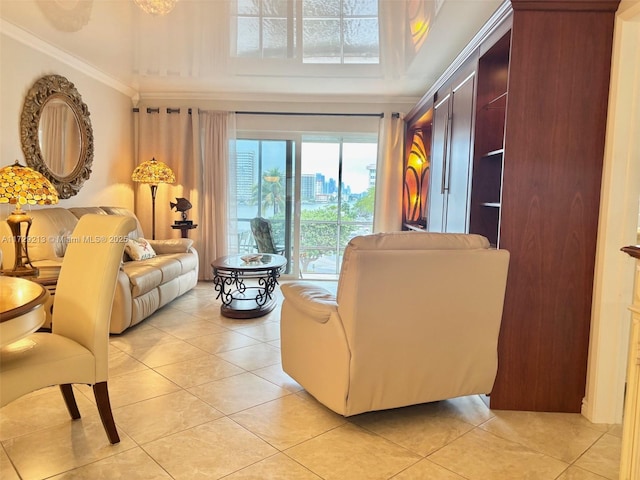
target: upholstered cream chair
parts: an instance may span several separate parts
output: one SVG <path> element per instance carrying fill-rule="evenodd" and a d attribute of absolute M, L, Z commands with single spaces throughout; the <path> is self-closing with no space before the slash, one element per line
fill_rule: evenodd
<path fill-rule="evenodd" d="M 345 416 L 473 394 L 485 394 L 491 391 L 497 371 L 497 345 L 502 313 L 509 258 L 508 251 L 490 248 L 486 238 L 476 235 L 397 232 L 356 237 L 350 241 L 345 250 L 336 295 L 320 286 L 299 281 L 283 284 L 281 288 L 284 298 L 281 315 L 281 352 L 283 369 L 320 402 L 332 410 Z"/>
<path fill-rule="evenodd" d="M 59 385 L 68 410 L 73 419 L 81 418 L 73 393 L 72 384 L 92 384 L 99 413 L 111 444 L 119 443 L 119 438 L 111 411 L 107 387 L 109 323 L 117 276 L 123 256 L 124 244 L 122 240 L 136 226 L 132 217 L 89 214 L 80 219 L 72 234 L 60 272 L 56 290 L 51 333 L 35 333 L 0 350 L 0 407 L 27 393 L 48 386 Z"/>

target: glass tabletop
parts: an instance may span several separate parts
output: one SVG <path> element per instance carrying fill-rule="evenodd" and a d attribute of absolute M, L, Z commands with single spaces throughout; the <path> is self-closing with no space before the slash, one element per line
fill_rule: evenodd
<path fill-rule="evenodd" d="M 258 254 L 231 255 L 218 258 L 211 263 L 211 266 L 217 269 L 254 271 L 258 270 L 275 269 L 283 267 L 288 262 L 284 256 L 275 254 L 266 254 L 256 253 Z"/>

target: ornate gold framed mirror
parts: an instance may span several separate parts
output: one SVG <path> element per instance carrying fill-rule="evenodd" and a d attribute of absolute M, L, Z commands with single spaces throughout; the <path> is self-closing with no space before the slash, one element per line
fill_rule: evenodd
<path fill-rule="evenodd" d="M 38 171 L 51 181 L 56 188 L 61 199 L 76 195 L 90 175 L 93 158 L 93 133 L 88 110 L 74 84 L 61 75 L 48 75 L 37 80 L 28 92 L 24 102 L 21 118 L 21 143 L 26 162 L 32 168 Z"/>

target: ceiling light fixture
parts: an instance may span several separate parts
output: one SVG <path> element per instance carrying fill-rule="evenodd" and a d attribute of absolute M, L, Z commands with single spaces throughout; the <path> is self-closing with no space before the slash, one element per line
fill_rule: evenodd
<path fill-rule="evenodd" d="M 172 11 L 176 4 L 177 0 L 133 0 L 143 11 L 152 15 L 158 15 L 160 16 L 165 15 Z"/>

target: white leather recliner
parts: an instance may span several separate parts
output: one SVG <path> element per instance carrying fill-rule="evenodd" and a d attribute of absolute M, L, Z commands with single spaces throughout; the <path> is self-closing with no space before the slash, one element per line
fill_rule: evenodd
<path fill-rule="evenodd" d="M 487 239 L 480 235 L 397 232 L 363 236 L 352 239 L 345 250 L 336 296 L 319 286 L 301 281 L 281 285 L 284 298 L 281 316 L 281 349 L 283 369 L 320 402 L 332 410 L 345 416 L 468 395 L 490 393 L 496 376 L 498 362 L 497 349 L 509 260 L 509 252 L 490 248 Z"/>

